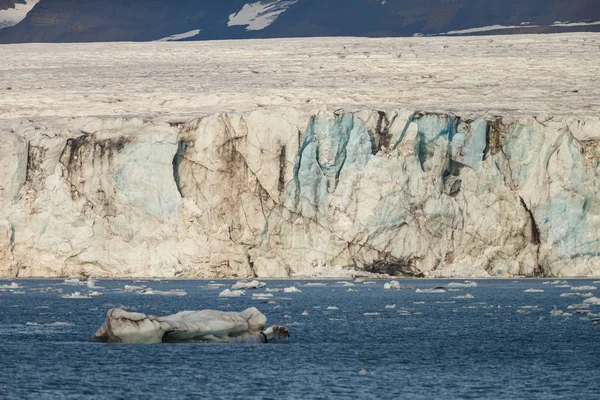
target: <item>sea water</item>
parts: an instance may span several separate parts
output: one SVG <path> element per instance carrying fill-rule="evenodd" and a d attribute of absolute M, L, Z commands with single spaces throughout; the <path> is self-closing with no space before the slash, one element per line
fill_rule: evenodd
<path fill-rule="evenodd" d="M 219 281 L 223 286 L 208 285 L 209 281 L 162 281 L 100 280 L 95 283 L 98 289 L 69 285 L 57 280 L 16 280 L 20 288 L 0 289 L 0 399 L 232 398 L 297 399 L 317 398 L 498 399 L 598 398 L 600 391 L 600 325 L 594 325 L 600 305 L 582 305 L 585 297 L 560 297 L 565 293 L 577 293 L 573 286 L 599 286 L 591 280 L 571 280 L 551 283 L 540 280 L 477 280 L 477 286 L 429 293 L 427 289 L 446 285 L 452 281 L 402 280 L 401 290 L 383 290 L 384 282 L 322 281 L 319 287 L 302 280 L 266 281 L 266 288 L 249 291 L 240 298 L 219 298 L 218 293 L 235 282 Z M 172 344 L 148 345 L 116 345 L 93 342 L 91 335 L 101 326 L 109 309 L 117 307 L 153 315 L 165 315 L 184 310 L 216 309 L 226 311 L 240 311 L 254 305 L 268 317 L 267 325 L 280 324 L 288 326 L 292 337 L 289 345 Z M 185 290 L 186 296 L 148 295 L 124 291 L 124 285 L 142 285 L 165 292 L 175 289 Z M 253 299 L 251 294 L 294 285 L 301 293 L 272 292 L 273 298 Z M 97 290 L 104 295 L 92 298 L 61 298 L 76 291 L 84 294 Z M 600 289 L 579 290 L 600 297 Z M 14 281 L 0 281 L 1 287 Z"/>

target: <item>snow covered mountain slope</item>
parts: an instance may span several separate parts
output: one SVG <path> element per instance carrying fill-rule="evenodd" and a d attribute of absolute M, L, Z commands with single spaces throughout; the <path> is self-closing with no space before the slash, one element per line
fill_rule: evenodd
<path fill-rule="evenodd" d="M 17 24 L 23 20 L 26 16 L 40 0 L 14 0 L 12 1 L 6 1 L 0 2 L 0 29 L 6 28 Z"/>
<path fill-rule="evenodd" d="M 16 26 L 0 30 L 0 43 L 32 42 L 151 41 L 196 30 L 202 32 L 184 40 L 200 40 L 332 36 L 411 36 L 415 34 L 427 35 L 458 31 L 468 34 L 538 33 L 580 31 L 600 31 L 600 26 L 592 24 L 600 20 L 600 3 L 596 0 L 466 0 L 427 0 L 423 1 L 403 0 L 214 0 L 181 0 L 174 2 L 163 0 L 98 0 L 74 2 L 70 0 L 41 0 L 23 21 Z"/>
<path fill-rule="evenodd" d="M 378 272 L 416 276 L 600 276 L 600 138 L 599 38 L 591 34 L 498 37 L 375 39 L 311 39 L 177 43 L 36 45 L 7 46 L 0 63 L 4 78 L 0 103 L 0 275 L 24 277 L 82 275 L 107 276 L 263 277 L 337 275 Z"/>

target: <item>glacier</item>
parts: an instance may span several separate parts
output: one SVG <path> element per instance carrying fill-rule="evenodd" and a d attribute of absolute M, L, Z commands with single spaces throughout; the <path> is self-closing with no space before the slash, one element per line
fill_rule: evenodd
<path fill-rule="evenodd" d="M 59 45 L 51 52 L 38 45 L 8 46 L 0 64 L 6 84 L 0 103 L 0 277 L 179 277 L 204 278 L 337 277 L 385 275 L 458 278 L 532 276 L 565 277 L 600 275 L 600 121 L 596 101 L 600 89 L 594 79 L 600 73 L 596 37 L 588 34 L 567 35 L 454 38 L 365 39 L 347 38 L 201 43 L 89 44 L 97 58 L 80 45 Z M 501 62 L 504 68 L 488 67 Z"/>
<path fill-rule="evenodd" d="M 23 119 L 0 136 L 1 190 L 0 205 L 0 274 L 17 277 L 54 276 L 276 277 L 312 276 L 318 268 L 336 267 L 356 272 L 435 277 L 540 276 L 588 276 L 600 273 L 600 148 L 600 120 L 568 118 L 463 119 L 459 115 L 398 111 L 319 112 L 304 123 L 301 117 L 259 110 L 241 114 L 213 114 L 176 125 L 133 118 L 69 118 L 41 124 Z"/>

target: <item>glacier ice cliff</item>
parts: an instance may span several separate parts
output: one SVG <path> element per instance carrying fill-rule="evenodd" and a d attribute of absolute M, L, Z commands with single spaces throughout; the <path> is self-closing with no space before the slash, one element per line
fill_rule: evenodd
<path fill-rule="evenodd" d="M 314 114 L 288 108 L 282 111 L 266 110 L 210 115 L 178 121 L 116 117 L 56 117 L 4 120 L 0 126 L 0 276 L 27 277 L 89 276 L 126 277 L 267 277 L 314 276 L 316 271 L 331 269 L 413 276 L 447 277 L 528 276 L 600 276 L 600 119 L 591 117 L 464 117 L 454 114 L 415 112 L 409 110 L 325 112 Z"/>

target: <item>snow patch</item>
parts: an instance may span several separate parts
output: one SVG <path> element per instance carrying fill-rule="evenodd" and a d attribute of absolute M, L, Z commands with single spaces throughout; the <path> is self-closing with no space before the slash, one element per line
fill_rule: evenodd
<path fill-rule="evenodd" d="M 515 26 L 493 25 L 488 26 L 480 27 L 459 30 L 455 30 L 439 34 L 442 35 L 457 35 L 474 33 L 501 30 L 523 28 L 529 28 L 540 27 L 537 25 L 521 25 Z"/>
<path fill-rule="evenodd" d="M 261 30 L 269 26 L 284 12 L 291 6 L 295 4 L 299 0 L 286 0 L 288 1 L 277 0 L 263 1 L 258 2 L 245 4 L 239 12 L 231 14 L 229 18 L 228 26 L 242 26 L 246 25 L 246 31 L 252 31 Z"/>
<path fill-rule="evenodd" d="M 1 29 L 16 25 L 23 20 L 26 16 L 34 7 L 40 0 L 26 0 L 24 4 L 15 4 L 14 8 L 4 10 L 0 10 L 0 29 Z"/>
<path fill-rule="evenodd" d="M 156 40 L 156 42 L 166 42 L 177 41 L 193 37 L 198 35 L 201 31 L 200 29 L 196 29 L 190 31 L 178 34 L 176 34 Z"/>

